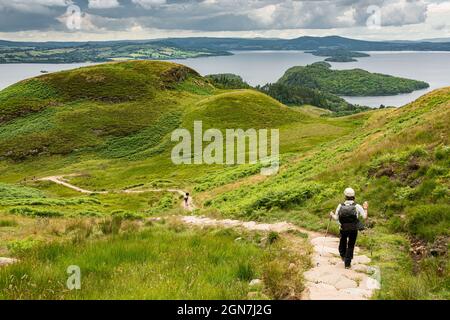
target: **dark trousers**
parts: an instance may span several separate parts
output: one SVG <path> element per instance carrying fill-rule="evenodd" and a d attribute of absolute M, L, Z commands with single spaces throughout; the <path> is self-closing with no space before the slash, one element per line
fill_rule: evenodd
<path fill-rule="evenodd" d="M 340 233 L 340 241 L 339 248 L 340 256 L 344 259 L 345 263 L 346 266 L 350 266 L 353 258 L 354 250 L 355 245 L 358 233 L 358 231 L 357 230 L 353 231 L 345 231 L 341 230 Z"/>

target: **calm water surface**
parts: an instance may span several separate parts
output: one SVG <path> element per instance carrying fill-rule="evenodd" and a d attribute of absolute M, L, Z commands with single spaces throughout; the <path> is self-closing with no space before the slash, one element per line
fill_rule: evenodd
<path fill-rule="evenodd" d="M 92 65 L 88 63 L 76 63 L 74 64 L 0 64 L 0 90 L 5 88 L 19 81 L 29 78 L 37 76 L 42 74 L 41 71 L 55 72 L 58 71 L 73 69 L 80 67 Z"/>
<path fill-rule="evenodd" d="M 430 91 L 441 87 L 450 86 L 450 52 L 368 52 L 372 56 L 367 58 L 358 58 L 359 62 L 345 63 L 331 63 L 334 69 L 346 69 L 359 68 L 375 72 L 425 81 L 429 83 L 431 87 L 425 90 L 416 91 L 412 93 L 393 96 L 371 97 L 344 97 L 348 102 L 376 107 L 382 104 L 389 106 L 401 106 L 410 102 Z M 251 85 L 263 85 L 269 82 L 276 82 L 289 67 L 310 64 L 325 59 L 322 57 L 318 57 L 299 51 L 241 51 L 232 56 L 197 58 L 173 61 L 187 65 L 204 75 L 216 73 L 234 73 L 239 75 Z M 0 90 L 18 81 L 41 74 L 40 70 L 46 70 L 50 72 L 75 68 L 90 64 L 8 64 L 0 65 Z"/>

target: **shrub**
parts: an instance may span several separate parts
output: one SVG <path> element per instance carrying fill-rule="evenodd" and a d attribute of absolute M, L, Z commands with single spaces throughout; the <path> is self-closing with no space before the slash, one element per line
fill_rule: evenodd
<path fill-rule="evenodd" d="M 442 160 L 449 159 L 450 157 L 450 147 L 448 146 L 444 146 L 442 147 L 436 148 L 435 153 L 435 158 L 438 160 Z"/>
<path fill-rule="evenodd" d="M 41 191 L 36 189 L 27 187 L 8 184 L 2 183 L 0 183 L 0 199 L 7 199 L 28 198 L 43 197 L 43 195 Z"/>
<path fill-rule="evenodd" d="M 244 263 L 240 262 L 238 265 L 237 271 L 236 272 L 237 278 L 243 281 L 249 281 L 253 279 L 255 273 L 253 268 L 250 263 Z"/>
<path fill-rule="evenodd" d="M 123 220 L 135 220 L 142 219 L 143 217 L 143 215 L 139 213 L 128 211 L 127 211 L 122 210 L 112 211 L 111 216 L 114 218 L 119 218 Z"/>
<path fill-rule="evenodd" d="M 16 220 L 6 219 L 4 220 L 0 220 L 0 227 L 14 227 L 18 225 L 17 221 Z"/>
<path fill-rule="evenodd" d="M 64 213 L 57 211 L 50 210 L 44 209 L 46 210 L 40 210 L 28 207 L 16 207 L 11 209 L 8 211 L 12 214 L 25 216 L 34 217 L 60 217 L 64 216 Z"/>
<path fill-rule="evenodd" d="M 249 205 L 246 211 L 250 212 L 254 210 L 263 209 L 268 210 L 274 208 L 287 209 L 295 205 L 301 204 L 306 200 L 312 198 L 319 190 L 318 185 L 312 184 L 300 186 L 298 188 L 289 190 L 277 191 L 268 191 L 267 193 L 256 200 Z"/>
<path fill-rule="evenodd" d="M 30 238 L 27 239 L 10 241 L 7 245 L 7 249 L 15 256 L 22 256 L 26 254 L 30 250 L 38 244 L 38 241 Z"/>
<path fill-rule="evenodd" d="M 388 223 L 389 229 L 393 232 L 400 232 L 404 231 L 404 222 L 398 216 L 394 216 L 396 217 L 392 217 L 389 221 L 389 225 Z"/>
<path fill-rule="evenodd" d="M 173 208 L 176 202 L 173 195 L 171 194 L 165 194 L 165 195 L 161 197 L 157 204 L 148 211 L 148 213 L 153 214 L 158 214 Z"/>
<path fill-rule="evenodd" d="M 123 219 L 122 217 L 115 215 L 117 216 L 113 216 L 110 218 L 106 218 L 102 221 L 99 224 L 101 232 L 106 235 L 112 234 L 115 235 L 119 233 L 120 230 L 122 225 Z"/>
<path fill-rule="evenodd" d="M 423 205 L 412 209 L 407 214 L 406 228 L 410 233 L 432 242 L 438 235 L 450 235 L 450 205 L 431 204 L 433 205 Z"/>
<path fill-rule="evenodd" d="M 69 232 L 73 234 L 72 241 L 75 245 L 81 243 L 92 235 L 94 230 L 94 224 L 90 221 L 89 221 L 85 219 L 83 220 L 77 220 L 66 227 L 66 232 Z"/>
<path fill-rule="evenodd" d="M 273 231 L 269 233 L 268 238 L 268 243 L 271 244 L 272 244 L 279 239 L 279 234 L 275 232 L 274 233 Z"/>

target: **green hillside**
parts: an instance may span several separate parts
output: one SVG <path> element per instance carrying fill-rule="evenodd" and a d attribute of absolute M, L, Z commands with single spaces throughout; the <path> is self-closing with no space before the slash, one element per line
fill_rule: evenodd
<path fill-rule="evenodd" d="M 141 147 L 141 143 L 149 148 L 163 136 L 178 126 L 181 109 L 180 100 L 189 101 L 193 95 L 190 91 L 190 84 L 195 81 L 195 90 L 215 90 L 208 82 L 203 80 L 195 71 L 183 66 L 160 62 L 156 63 L 134 62 L 126 63 L 107 64 L 48 75 L 21 82 L 0 92 L 0 117 L 2 125 L 0 131 L 0 156 L 17 160 L 22 160 L 33 155 L 42 155 L 68 154 L 75 150 L 97 149 L 103 153 L 109 153 L 114 157 L 120 155 L 118 148 L 125 144 L 134 149 Z"/>
<path fill-rule="evenodd" d="M 273 84 L 267 84 L 259 88 L 258 89 L 277 100 L 289 106 L 308 105 L 313 105 L 328 110 L 332 111 L 334 115 L 339 116 L 348 115 L 369 110 L 371 109 L 369 107 L 350 104 L 342 98 L 334 94 L 305 86 L 277 82 Z"/>
<path fill-rule="evenodd" d="M 313 142 L 332 139 L 341 132 L 346 132 L 352 125 L 330 119 L 311 120 L 311 116 L 285 106 L 265 95 L 253 90 L 223 90 L 215 88 L 212 84 L 187 67 L 165 62 L 137 61 L 133 62 L 112 63 L 46 75 L 21 82 L 0 92 L 0 112 L 2 121 L 0 127 L 0 159 L 16 161 L 17 172 L 7 167 L 2 173 L 5 180 L 39 176 L 42 167 L 51 172 L 62 168 L 75 171 L 88 169 L 100 171 L 99 188 L 128 184 L 142 183 L 154 179 L 164 179 L 170 175 L 171 179 L 186 184 L 186 179 L 193 180 L 212 169 L 208 166 L 196 168 L 194 177 L 189 168 L 174 171 L 175 167 L 170 160 L 170 151 L 174 144 L 170 142 L 170 133 L 182 125 L 189 129 L 195 120 L 203 120 L 205 128 L 267 128 L 278 127 L 285 132 L 292 132 L 293 136 L 306 133 L 305 138 L 295 144 L 301 148 L 310 148 Z M 308 129 L 317 121 L 326 129 L 320 132 Z M 123 165 L 123 161 L 134 161 L 136 166 Z M 106 165 L 111 168 L 108 173 L 99 168 Z M 296 148 L 288 141 L 286 149 Z M 36 162 L 42 162 L 41 166 L 35 167 Z"/>
<path fill-rule="evenodd" d="M 362 69 L 340 70 L 332 70 L 330 64 L 326 62 L 318 62 L 310 65 L 294 67 L 289 69 L 278 82 L 280 84 L 305 87 L 312 89 L 317 89 L 338 95 L 353 96 L 374 96 L 393 95 L 403 93 L 409 93 L 421 89 L 430 87 L 426 82 L 413 80 L 375 73 L 371 73 Z"/>
<path fill-rule="evenodd" d="M 152 61 L 133 61 L 107 64 L 46 75 L 21 82 L 0 92 L 0 256 L 19 257 L 24 263 L 0 269 L 0 298 L 72 298 L 177 297 L 174 292 L 184 292 L 179 298 L 210 299 L 220 298 L 241 299 L 249 295 L 248 281 L 259 277 L 266 279 L 269 287 L 251 296 L 258 298 L 288 298 L 292 288 L 298 294 L 303 288 L 301 273 L 310 267 L 306 241 L 297 242 L 295 252 L 286 252 L 286 238 L 269 243 L 264 235 L 212 229 L 199 233 L 171 219 L 184 214 L 178 194 L 167 190 L 177 188 L 192 192 L 197 208 L 194 214 L 262 221 L 288 221 L 313 230 L 325 230 L 328 212 L 342 201 L 342 190 L 351 184 L 358 192 L 358 201 L 369 200 L 369 228 L 360 238 L 360 246 L 382 270 L 382 288 L 377 297 L 384 299 L 449 298 L 449 272 L 447 251 L 450 226 L 449 189 L 450 87 L 435 91 L 402 108 L 373 110 L 344 117 L 323 117 L 331 112 L 309 105 L 288 107 L 259 91 L 250 89 L 220 89 L 193 70 L 177 64 Z M 200 119 L 205 129 L 276 128 L 280 130 L 281 171 L 277 176 L 260 176 L 260 165 L 173 165 L 170 156 L 174 143 L 170 141 L 171 131 L 181 127 L 190 129 Z M 74 257 L 88 270 L 87 290 L 79 297 L 60 290 L 65 271 L 60 268 Z M 50 176 L 63 176 L 71 184 L 97 193 L 83 194 L 52 182 L 37 179 Z M 137 290 L 128 293 L 121 272 L 131 273 L 129 280 Z M 428 249 L 423 256 L 409 255 L 418 242 Z M 142 266 L 150 262 L 163 276 L 157 279 Z M 156 287 L 149 288 L 137 273 L 145 275 Z M 192 272 L 187 276 L 179 277 L 187 267 Z M 124 193 L 123 190 L 138 190 L 142 193 Z M 172 269 L 165 261 L 169 261 L 178 267 Z M 108 265 L 98 265 L 97 261 L 108 261 Z M 158 260 L 151 250 L 159 250 Z M 293 261 L 298 269 L 289 270 Z M 164 220 L 148 220 L 160 216 Z M 46 273 L 39 272 L 45 264 Z M 113 275 L 105 280 L 104 273 Z"/>
<path fill-rule="evenodd" d="M 381 110 L 369 113 L 364 126 L 346 137 L 317 147 L 299 160 L 288 161 L 284 166 L 282 173 L 265 181 L 222 193 L 210 191 L 205 204 L 224 215 L 250 219 L 278 220 L 287 219 L 309 228 L 321 229 L 326 227 L 326 214 L 340 202 L 342 190 L 350 185 L 358 189 L 358 201 L 371 200 L 370 217 L 371 228 L 363 237 L 363 242 L 371 251 L 376 264 L 381 265 L 385 283 L 379 297 L 408 299 L 427 298 L 449 298 L 449 262 L 446 255 L 450 226 L 450 191 L 449 174 L 450 170 L 449 125 L 450 87 L 429 94 L 402 108 L 393 110 Z M 409 255 L 409 247 L 418 242 L 427 248 L 429 255 L 415 264 Z"/>
<path fill-rule="evenodd" d="M 204 78 L 206 78 L 213 82 L 214 85 L 219 88 L 226 89 L 249 89 L 251 86 L 242 79 L 242 77 L 234 74 L 210 74 L 212 75 L 208 75 Z"/>

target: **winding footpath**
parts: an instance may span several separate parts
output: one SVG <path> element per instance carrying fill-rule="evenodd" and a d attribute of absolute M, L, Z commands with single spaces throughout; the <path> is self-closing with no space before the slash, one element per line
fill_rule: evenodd
<path fill-rule="evenodd" d="M 66 179 L 66 177 L 75 177 L 80 175 L 74 174 L 69 175 L 51 176 L 38 179 L 38 181 L 49 181 L 66 187 L 81 193 L 88 194 L 112 194 L 116 193 L 123 194 L 139 194 L 151 192 L 165 192 L 165 191 L 178 194 L 183 197 L 187 194 L 183 190 L 175 189 L 130 189 L 115 191 L 94 191 L 88 190 L 81 188 L 69 183 Z M 191 197 L 189 199 L 187 207 L 184 203 L 184 199 L 181 204 L 184 209 L 191 212 L 195 210 L 195 206 Z"/>
<path fill-rule="evenodd" d="M 247 222 L 236 220 L 226 219 L 222 220 L 196 216 L 175 217 L 187 225 L 199 227 L 240 228 L 252 231 L 272 232 L 283 233 L 290 231 L 297 231 L 308 235 L 308 239 L 313 248 L 312 259 L 313 267 L 305 273 L 306 287 L 302 295 L 302 299 L 309 300 L 363 300 L 370 299 L 376 290 L 380 289 L 380 283 L 376 278 L 380 275 L 376 268 L 369 266 L 371 259 L 364 255 L 356 255 L 353 261 L 352 269 L 345 269 L 337 251 L 339 239 L 331 236 L 327 237 L 320 233 L 310 231 L 286 222 L 272 223 L 259 223 L 252 221 Z M 64 176 L 52 176 L 39 179 L 41 181 L 50 181 L 84 194 L 102 194 L 115 193 L 132 194 L 150 192 L 161 192 L 165 191 L 176 193 L 184 197 L 186 193 L 182 190 L 176 189 L 159 189 L 108 191 L 96 192 L 80 188 L 69 183 L 65 178 L 77 175 L 68 175 Z M 187 206 L 182 201 L 182 207 L 187 211 L 192 212 L 196 208 L 191 198 Z M 6 258 L 0 258 L 0 266 L 13 263 L 17 260 Z M 358 254 L 360 250 L 356 247 L 354 252 Z"/>

